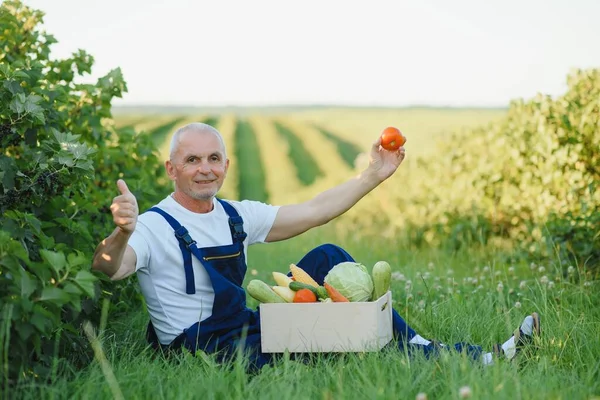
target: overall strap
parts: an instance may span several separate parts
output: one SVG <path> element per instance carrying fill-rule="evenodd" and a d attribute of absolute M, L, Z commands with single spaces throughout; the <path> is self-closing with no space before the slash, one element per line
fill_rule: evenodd
<path fill-rule="evenodd" d="M 196 242 L 191 237 L 187 229 L 181 225 L 178 221 L 169 214 L 158 207 L 152 207 L 147 211 L 153 211 L 163 216 L 171 226 L 178 241 L 180 249 L 182 253 L 184 264 L 184 268 L 186 280 L 186 294 L 195 294 L 195 283 L 192 262 L 192 248 L 194 248 L 198 251 L 197 247 L 195 246 Z"/>
<path fill-rule="evenodd" d="M 244 241 L 247 236 L 243 228 L 243 220 L 234 207 L 226 201 L 217 198 L 225 210 L 229 217 L 229 224 L 232 237 L 234 243 L 238 242 L 240 243 Z"/>

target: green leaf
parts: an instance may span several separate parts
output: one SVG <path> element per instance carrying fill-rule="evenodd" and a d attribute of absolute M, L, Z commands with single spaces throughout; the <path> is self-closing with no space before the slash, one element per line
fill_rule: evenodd
<path fill-rule="evenodd" d="M 14 181 L 15 175 L 18 170 L 15 162 L 13 158 L 4 156 L 3 154 L 0 154 L 0 171 L 4 172 L 2 179 L 2 184 L 6 190 L 14 189 Z"/>
<path fill-rule="evenodd" d="M 81 288 L 88 297 L 93 297 L 95 293 L 94 289 L 95 283 L 98 279 L 91 273 L 84 270 L 80 270 L 77 274 L 74 279 L 74 280 Z"/>
<path fill-rule="evenodd" d="M 43 316 L 42 314 L 38 313 L 34 313 L 29 321 L 39 332 L 46 333 L 46 327 L 48 319 Z"/>
<path fill-rule="evenodd" d="M 60 252 L 55 252 L 45 249 L 40 250 L 40 254 L 45 262 L 51 266 L 57 274 L 61 271 L 66 267 L 67 263 L 64 253 Z"/>
<path fill-rule="evenodd" d="M 5 78 L 9 76 L 10 74 L 10 68 L 8 64 L 4 63 L 0 63 L 0 72 Z"/>
<path fill-rule="evenodd" d="M 21 70 L 17 70 L 19 71 L 15 71 L 13 75 L 15 77 L 23 79 L 29 79 L 29 76 L 25 71 Z"/>
<path fill-rule="evenodd" d="M 28 297 L 35 291 L 36 287 L 36 282 L 30 278 L 30 274 L 22 268 L 21 269 L 21 297 L 25 297 L 26 298 Z"/>
<path fill-rule="evenodd" d="M 67 257 L 68 262 L 71 268 L 72 267 L 73 267 L 85 264 L 89 261 L 83 252 L 79 251 L 77 249 L 75 253 L 70 253 Z"/>
<path fill-rule="evenodd" d="M 59 163 L 68 167 L 72 167 L 74 164 L 73 156 L 70 154 L 65 152 L 61 152 L 58 156 L 58 161 Z"/>
<path fill-rule="evenodd" d="M 69 302 L 71 298 L 67 292 L 59 288 L 50 286 L 43 289 L 39 300 L 48 302 L 53 303 L 58 306 L 61 306 Z"/>
<path fill-rule="evenodd" d="M 21 340 L 26 341 L 30 338 L 34 330 L 33 327 L 31 323 L 24 322 L 20 322 L 16 324 L 15 324 L 14 328 L 17 332 Z"/>

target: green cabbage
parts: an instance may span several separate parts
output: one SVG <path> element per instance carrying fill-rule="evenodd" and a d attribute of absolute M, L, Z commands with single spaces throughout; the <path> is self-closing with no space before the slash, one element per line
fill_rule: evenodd
<path fill-rule="evenodd" d="M 365 266 L 359 263 L 353 262 L 343 262 L 336 265 L 332 268 L 324 279 L 324 281 L 332 286 L 351 302 L 361 302 L 370 301 L 374 287 L 372 278 Z"/>

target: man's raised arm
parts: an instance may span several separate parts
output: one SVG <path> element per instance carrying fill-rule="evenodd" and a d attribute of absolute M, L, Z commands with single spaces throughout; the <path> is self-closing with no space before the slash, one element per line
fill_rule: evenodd
<path fill-rule="evenodd" d="M 317 226 L 323 225 L 347 211 L 366 195 L 395 172 L 404 159 L 406 150 L 402 147 L 395 151 L 389 151 L 381 148 L 381 138 L 372 145 L 369 166 L 359 175 L 339 185 L 320 193 L 312 199 L 302 203 L 282 206 L 279 210 L 272 228 L 267 236 L 266 241 L 271 242 L 283 240 L 293 237 Z"/>
<path fill-rule="evenodd" d="M 138 211 L 137 201 L 135 197 L 129 190 L 126 184 L 123 180 L 118 180 L 117 185 L 121 194 L 114 198 L 110 208 L 113 216 L 113 221 L 117 227 L 113 232 L 98 245 L 95 252 L 92 265 L 93 269 L 103 272 L 113 280 L 122 279 L 130 275 L 135 271 L 136 261 L 136 255 L 134 251 L 127 243 L 133 232 L 137 223 Z"/>

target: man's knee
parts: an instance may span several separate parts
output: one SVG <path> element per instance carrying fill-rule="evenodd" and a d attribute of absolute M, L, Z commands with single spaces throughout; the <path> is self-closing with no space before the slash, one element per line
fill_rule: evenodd
<path fill-rule="evenodd" d="M 323 253 L 332 259 L 339 260 L 339 262 L 350 261 L 355 261 L 346 250 L 339 246 L 335 244 L 329 243 L 324 244 L 320 245 L 313 249 L 308 254 L 315 252 L 316 253 Z"/>
<path fill-rule="evenodd" d="M 316 280 L 320 284 L 322 284 L 324 278 L 327 274 L 336 264 L 347 261 L 354 261 L 353 259 L 344 249 L 337 245 L 329 243 L 327 243 L 316 247 L 310 251 L 299 261 L 297 265 L 304 270 Z"/>

